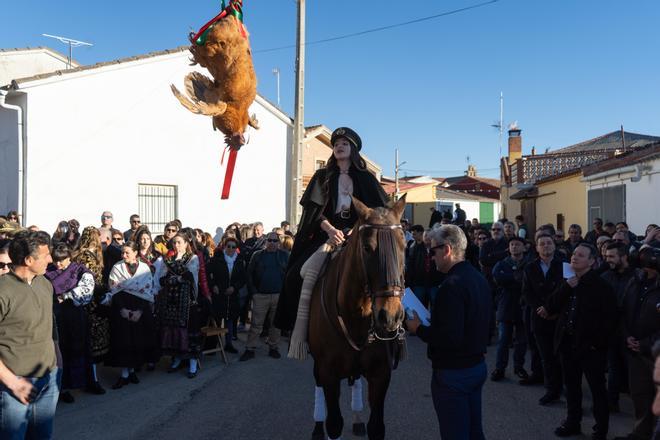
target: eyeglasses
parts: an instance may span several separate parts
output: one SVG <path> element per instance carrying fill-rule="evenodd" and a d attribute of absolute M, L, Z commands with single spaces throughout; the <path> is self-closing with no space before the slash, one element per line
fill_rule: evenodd
<path fill-rule="evenodd" d="M 492 228 L 491 231 L 502 231 L 502 229 L 500 228 Z"/>
<path fill-rule="evenodd" d="M 7 268 L 7 269 L 11 269 L 13 266 L 13 264 L 12 263 L 8 263 L 0 262 L 0 270 L 3 270 Z"/>
<path fill-rule="evenodd" d="M 176 229 L 168 228 L 164 231 L 169 232 L 177 232 L 177 230 Z"/>
<path fill-rule="evenodd" d="M 278 242 L 281 240 L 277 239 L 267 239 L 267 242 L 276 243 L 274 242 Z"/>
<path fill-rule="evenodd" d="M 429 252 L 431 256 L 435 256 L 435 251 L 438 249 L 442 248 L 448 244 L 443 244 L 429 248 Z"/>

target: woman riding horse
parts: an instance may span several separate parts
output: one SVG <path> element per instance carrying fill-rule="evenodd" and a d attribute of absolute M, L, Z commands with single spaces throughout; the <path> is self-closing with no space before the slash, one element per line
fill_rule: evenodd
<path fill-rule="evenodd" d="M 342 127 L 332 132 L 331 141 L 333 152 L 325 167 L 317 170 L 310 181 L 300 203 L 304 207 L 288 266 L 283 289 L 279 301 L 275 318 L 275 326 L 286 331 L 292 330 L 295 324 L 303 280 L 300 274 L 303 264 L 326 242 L 336 246 L 341 244 L 345 239 L 345 233 L 353 227 L 358 218 L 350 199 L 353 195 L 371 208 L 382 207 L 387 203 L 387 196 L 377 180 L 367 169 L 365 160 L 359 155 L 362 145 L 360 137 L 353 129 Z M 364 424 L 359 420 L 358 412 L 362 410 L 362 381 L 358 378 L 351 386 L 352 393 L 351 406 L 354 412 L 354 434 L 365 435 Z M 314 428 L 315 438 L 322 438 L 326 410 L 322 387 L 317 386 L 315 391 Z"/>
<path fill-rule="evenodd" d="M 366 163 L 359 153 L 362 147 L 362 142 L 358 134 L 350 128 L 340 127 L 333 132 L 331 138 L 333 153 L 327 162 L 327 166 L 316 171 L 309 183 L 300 201 L 303 211 L 289 261 L 283 289 L 279 301 L 274 325 L 284 331 L 292 330 L 295 324 L 302 282 L 300 271 L 306 260 L 322 245 L 327 242 L 337 246 L 345 241 L 345 232 L 351 229 L 357 220 L 357 215 L 351 203 L 351 197 L 354 196 L 369 208 L 384 207 L 389 199 L 377 179 L 367 169 Z"/>

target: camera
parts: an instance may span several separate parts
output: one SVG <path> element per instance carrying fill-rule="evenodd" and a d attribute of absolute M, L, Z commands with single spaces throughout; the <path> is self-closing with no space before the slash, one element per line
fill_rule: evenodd
<path fill-rule="evenodd" d="M 640 250 L 638 258 L 639 263 L 639 267 L 652 269 L 660 272 L 660 248 L 647 247 Z"/>

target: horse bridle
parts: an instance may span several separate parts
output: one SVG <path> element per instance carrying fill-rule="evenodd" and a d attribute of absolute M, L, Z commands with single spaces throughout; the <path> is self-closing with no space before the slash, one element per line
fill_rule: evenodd
<path fill-rule="evenodd" d="M 393 336 L 389 337 L 383 337 L 378 335 L 375 326 L 375 313 L 373 309 L 376 298 L 403 297 L 404 291 L 403 274 L 400 278 L 400 285 L 398 289 L 394 286 L 388 290 L 373 290 L 370 279 L 362 251 L 361 245 L 360 248 L 361 258 L 363 262 L 362 267 L 363 276 L 366 281 L 364 288 L 364 294 L 370 297 L 372 306 L 371 321 L 366 342 L 359 347 L 351 337 L 339 311 L 339 306 L 337 303 L 337 315 L 340 328 L 349 345 L 356 351 L 361 351 L 369 344 L 376 340 L 385 341 L 390 341 L 403 338 L 405 331 L 400 322 L 393 332 Z M 365 229 L 388 230 L 395 231 L 403 228 L 401 224 L 391 225 L 363 224 L 358 227 L 358 232 Z"/>

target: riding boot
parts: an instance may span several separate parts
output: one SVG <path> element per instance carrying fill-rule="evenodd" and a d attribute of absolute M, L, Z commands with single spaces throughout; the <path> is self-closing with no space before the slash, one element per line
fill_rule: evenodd
<path fill-rule="evenodd" d="M 320 271 L 324 264 L 328 255 L 333 249 L 331 245 L 327 244 L 323 244 L 303 265 L 301 269 L 301 274 L 303 281 L 295 326 L 291 336 L 288 357 L 294 359 L 305 360 L 309 349 L 307 337 L 311 297 L 315 285 Z"/>

